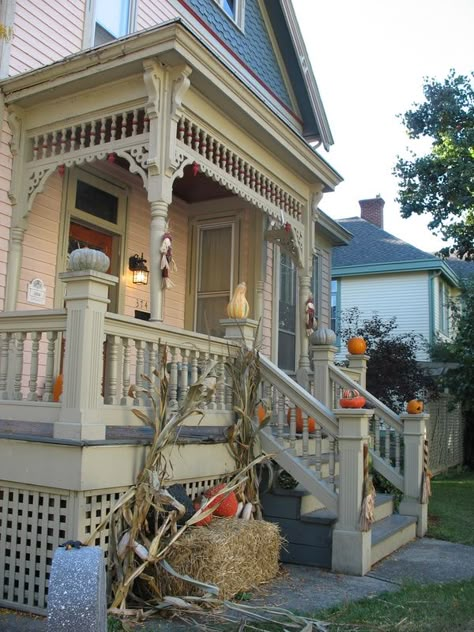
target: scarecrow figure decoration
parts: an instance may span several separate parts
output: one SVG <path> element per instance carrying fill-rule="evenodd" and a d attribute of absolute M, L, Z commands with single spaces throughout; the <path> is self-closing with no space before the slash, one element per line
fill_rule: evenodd
<path fill-rule="evenodd" d="M 166 232 L 163 236 L 162 240 L 162 244 L 160 249 L 161 257 L 162 286 L 165 290 L 174 287 L 174 284 L 169 277 L 170 267 L 174 271 L 178 271 L 172 254 L 172 238 L 170 233 Z"/>
<path fill-rule="evenodd" d="M 305 304 L 306 305 L 305 312 L 305 317 L 306 335 L 310 336 L 317 325 L 315 317 L 315 308 L 312 295 L 310 295 L 307 300 Z"/>

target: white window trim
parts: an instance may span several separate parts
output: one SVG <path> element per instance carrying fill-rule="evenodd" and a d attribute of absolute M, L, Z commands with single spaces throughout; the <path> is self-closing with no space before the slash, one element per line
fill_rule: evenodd
<path fill-rule="evenodd" d="M 83 38 L 83 48 L 85 49 L 94 47 L 95 27 L 96 4 L 97 0 L 88 0 L 86 7 L 84 27 Z M 134 32 L 136 29 L 137 5 L 137 0 L 130 0 L 130 6 L 128 19 L 127 32 L 124 36 Z"/>
<path fill-rule="evenodd" d="M 235 20 L 224 8 L 224 0 L 214 0 L 220 8 L 226 17 L 234 23 L 239 29 L 244 30 L 245 4 L 245 0 L 235 0 L 236 4 L 236 11 Z"/>
<path fill-rule="evenodd" d="M 280 264 L 281 252 L 280 248 L 276 247 L 273 250 L 273 285 L 272 328 L 271 357 L 274 364 L 278 365 L 279 324 L 279 309 L 280 287 Z M 300 351 L 301 321 L 298 312 L 300 303 L 299 302 L 300 298 L 299 279 L 298 271 L 296 269 L 296 290 L 295 307 L 296 311 L 295 330 L 295 374 L 298 368 L 299 355 Z"/>

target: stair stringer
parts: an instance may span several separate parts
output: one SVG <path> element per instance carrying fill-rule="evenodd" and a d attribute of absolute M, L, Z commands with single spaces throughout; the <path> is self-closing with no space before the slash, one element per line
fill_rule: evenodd
<path fill-rule="evenodd" d="M 260 436 L 261 448 L 263 452 L 270 454 L 274 460 L 294 478 L 312 495 L 328 509 L 336 513 L 338 512 L 338 496 L 336 492 L 331 490 L 328 485 L 324 480 L 318 478 L 312 470 L 303 464 L 301 458 L 294 455 L 287 449 L 283 448 L 278 440 L 262 429 Z"/>

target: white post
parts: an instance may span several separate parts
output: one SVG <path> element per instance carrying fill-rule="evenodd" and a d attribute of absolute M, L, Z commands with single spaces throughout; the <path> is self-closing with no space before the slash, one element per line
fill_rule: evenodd
<path fill-rule="evenodd" d="M 246 318 L 242 319 L 232 319 L 228 318 L 219 320 L 220 325 L 225 329 L 224 338 L 232 342 L 241 343 L 243 342 L 248 349 L 253 349 L 255 344 L 256 329 L 258 324 L 255 320 Z"/>
<path fill-rule="evenodd" d="M 306 301 L 311 296 L 311 277 L 300 270 L 298 275 L 299 285 L 299 304 L 298 317 L 300 336 L 300 349 L 298 365 L 299 369 L 305 369 L 309 371 L 310 367 L 309 354 L 309 338 L 306 331 L 305 320 Z"/>
<path fill-rule="evenodd" d="M 162 245 L 162 241 L 166 230 L 168 215 L 168 204 L 164 201 L 151 201 L 151 208 L 150 245 L 150 321 L 163 321 L 163 304 L 164 292 L 162 284 L 161 259 L 160 249 Z"/>
<path fill-rule="evenodd" d="M 67 288 L 65 300 L 67 312 L 66 339 L 66 349 L 65 353 L 62 404 L 59 422 L 54 425 L 54 438 L 81 440 L 98 440 L 105 439 L 105 426 L 103 420 L 103 399 L 101 395 L 101 387 L 103 372 L 104 317 L 107 310 L 109 288 L 117 283 L 117 277 L 93 270 L 80 270 L 59 274 L 61 280 L 67 284 Z"/>
<path fill-rule="evenodd" d="M 334 359 L 337 348 L 331 345 L 312 345 L 313 370 L 314 374 L 313 389 L 313 396 L 327 407 L 332 408 L 333 406 L 331 387 L 329 372 L 329 365 L 334 363 Z"/>
<path fill-rule="evenodd" d="M 428 503 L 420 503 L 421 498 L 424 456 L 424 444 L 426 429 L 426 424 L 429 418 L 428 414 L 401 414 L 400 418 L 404 426 L 404 497 L 400 504 L 399 510 L 400 514 L 414 516 L 417 518 L 417 535 L 422 538 L 427 531 L 428 513 Z"/>
<path fill-rule="evenodd" d="M 353 371 L 358 373 L 359 376 L 358 381 L 362 388 L 366 388 L 367 363 L 369 359 L 369 356 L 364 354 L 358 355 L 350 353 L 346 356 L 348 360 L 348 368 Z"/>
<path fill-rule="evenodd" d="M 364 472 L 364 443 L 368 443 L 368 422 L 374 411 L 366 409 L 336 409 L 335 413 L 339 423 L 339 475 L 338 520 L 333 531 L 332 554 L 332 571 L 363 576 L 370 570 L 371 562 L 371 531 L 362 532 L 359 526 L 360 514 L 362 503 Z"/>

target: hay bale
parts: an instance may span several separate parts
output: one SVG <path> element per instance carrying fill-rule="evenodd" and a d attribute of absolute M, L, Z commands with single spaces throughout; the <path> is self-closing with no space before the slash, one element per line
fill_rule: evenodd
<path fill-rule="evenodd" d="M 219 598 L 228 599 L 240 592 L 245 592 L 275 577 L 278 572 L 278 564 L 282 539 L 277 525 L 259 520 L 244 520 L 232 518 L 215 518 L 208 527 L 192 527 L 177 540 L 166 559 L 176 571 L 203 582 L 217 585 L 220 589 Z M 191 584 L 175 578 L 161 568 L 157 566 L 157 579 L 163 594 L 178 596 L 202 594 L 201 590 Z"/>

